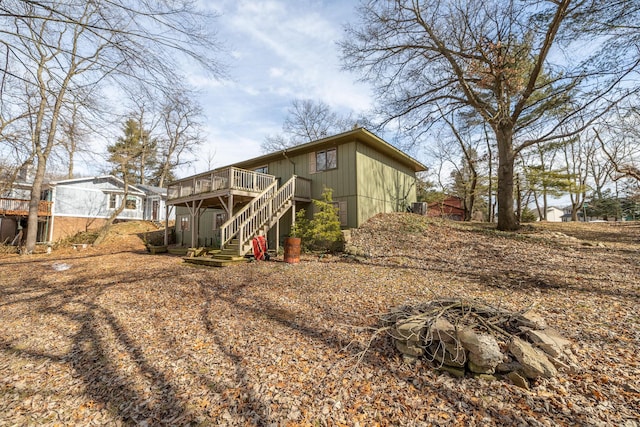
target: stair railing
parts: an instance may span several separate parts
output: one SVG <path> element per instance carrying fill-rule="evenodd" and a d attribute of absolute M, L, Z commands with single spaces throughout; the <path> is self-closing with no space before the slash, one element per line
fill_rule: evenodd
<path fill-rule="evenodd" d="M 221 236 L 220 247 L 224 248 L 233 238 L 237 236 L 242 225 L 255 215 L 255 213 L 261 210 L 261 208 L 271 200 L 277 186 L 277 181 L 274 179 L 272 183 L 268 186 L 257 196 L 221 226 Z M 240 249 L 246 243 L 238 236 Z"/>
<path fill-rule="evenodd" d="M 296 176 L 292 176 L 288 181 L 279 188 L 269 201 L 254 211 L 254 214 L 248 218 L 240 227 L 238 235 L 240 256 L 242 255 L 243 245 L 256 236 L 261 229 L 266 225 L 270 225 L 273 220 L 277 220 L 282 215 L 281 208 L 285 206 L 289 201 L 293 199 L 295 192 L 295 188 Z"/>

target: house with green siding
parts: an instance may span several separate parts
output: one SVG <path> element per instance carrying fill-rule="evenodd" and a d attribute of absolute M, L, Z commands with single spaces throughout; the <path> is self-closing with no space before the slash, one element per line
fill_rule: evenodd
<path fill-rule="evenodd" d="M 357 129 L 257 157 L 169 183 L 167 207 L 176 206 L 176 240 L 179 245 L 192 246 L 232 247 L 239 256 L 249 252 L 251 239 L 260 234 L 266 235 L 271 247 L 276 247 L 289 232 L 297 210 L 305 209 L 310 218 L 313 214 L 312 199 L 320 199 L 325 188 L 331 188 L 343 228 L 356 228 L 378 213 L 404 211 L 416 200 L 416 172 L 427 170 L 425 166 L 364 128 Z"/>

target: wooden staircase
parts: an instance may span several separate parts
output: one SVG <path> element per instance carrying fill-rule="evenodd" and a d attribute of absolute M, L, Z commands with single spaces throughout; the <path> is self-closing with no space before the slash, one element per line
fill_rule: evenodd
<path fill-rule="evenodd" d="M 293 176 L 278 189 L 276 180 L 221 226 L 221 250 L 211 256 L 186 258 L 185 261 L 196 264 L 222 267 L 235 263 L 248 261 L 245 255 L 252 251 L 252 239 L 257 236 L 266 234 L 294 204 L 295 186 L 296 176 Z"/>

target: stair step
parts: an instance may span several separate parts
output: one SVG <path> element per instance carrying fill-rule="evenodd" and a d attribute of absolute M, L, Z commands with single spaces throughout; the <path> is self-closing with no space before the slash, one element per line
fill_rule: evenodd
<path fill-rule="evenodd" d="M 215 255 L 213 258 L 228 261 L 232 261 L 245 258 L 242 256 L 240 256 L 236 253 L 234 254 L 221 252 L 221 253 Z"/>
<path fill-rule="evenodd" d="M 216 267 L 224 267 L 230 265 L 249 261 L 246 258 L 242 257 L 235 257 L 232 259 L 221 259 L 217 257 L 212 258 L 204 257 L 197 258 L 183 258 L 185 262 L 193 264 L 200 265 Z"/>

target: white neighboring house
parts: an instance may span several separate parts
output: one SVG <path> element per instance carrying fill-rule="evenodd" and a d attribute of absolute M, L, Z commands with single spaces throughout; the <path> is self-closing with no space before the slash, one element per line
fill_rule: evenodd
<path fill-rule="evenodd" d="M 556 207 L 550 206 L 552 207 L 547 207 L 546 212 L 546 221 L 549 222 L 561 222 L 563 221 L 562 217 L 565 213 L 564 210 Z M 539 220 L 544 220 L 541 218 L 539 218 Z"/>
<path fill-rule="evenodd" d="M 98 228 L 103 225 L 123 201 L 124 193 L 124 183 L 121 179 L 111 175 L 71 179 L 54 182 L 49 184 L 52 204 L 52 218 L 49 237 L 49 241 L 56 241 L 67 236 L 80 232 Z M 130 185 L 124 209 L 115 219 L 120 220 L 144 220 L 165 221 L 165 212 L 166 190 L 155 187 L 134 185 Z"/>
<path fill-rule="evenodd" d="M 162 222 L 166 220 L 175 220 L 175 207 L 170 205 L 167 211 L 166 199 L 167 201 L 167 189 L 159 187 L 147 185 L 137 184 L 136 187 L 142 190 L 145 194 L 144 219 L 156 222 Z"/>

